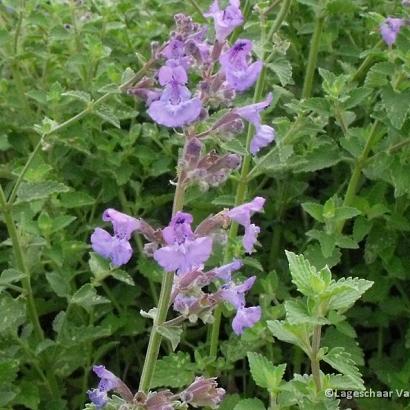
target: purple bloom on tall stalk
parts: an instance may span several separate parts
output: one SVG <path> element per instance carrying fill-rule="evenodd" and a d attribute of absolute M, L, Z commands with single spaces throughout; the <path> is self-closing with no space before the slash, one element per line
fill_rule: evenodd
<path fill-rule="evenodd" d="M 384 21 L 380 26 L 380 32 L 383 39 L 388 46 L 392 46 L 396 41 L 398 35 L 402 26 L 405 25 L 405 20 L 400 18 L 396 18 L 388 17 Z"/>
<path fill-rule="evenodd" d="M 243 204 L 232 209 L 227 212 L 227 216 L 236 222 L 244 227 L 245 233 L 242 241 L 245 249 L 248 253 L 252 253 L 254 245 L 256 242 L 257 238 L 260 228 L 254 224 L 251 223 L 251 217 L 255 212 L 262 212 L 265 201 L 265 199 L 261 197 L 255 197 L 251 202 Z"/>
<path fill-rule="evenodd" d="M 196 97 L 191 98 L 191 93 L 185 85 L 188 80 L 185 69 L 181 66 L 170 66 L 168 65 L 161 68 L 158 75 L 160 84 L 165 87 L 159 100 L 152 102 L 147 112 L 153 120 L 159 124 L 168 127 L 181 127 L 190 124 L 198 118 L 201 112 L 202 106 L 200 99 Z"/>
<path fill-rule="evenodd" d="M 257 61 L 250 64 L 249 61 L 252 48 L 252 41 L 245 39 L 238 39 L 235 43 L 228 51 L 221 56 L 219 60 L 227 81 L 230 86 L 237 91 L 244 91 L 253 86 L 261 72 L 263 65 L 262 61 Z"/>
<path fill-rule="evenodd" d="M 154 252 L 154 258 L 161 267 L 170 272 L 175 271 L 179 274 L 185 273 L 198 267 L 208 260 L 211 254 L 212 248 L 212 239 L 206 236 L 202 237 L 196 237 L 192 231 L 191 227 L 192 219 L 192 215 L 182 212 L 177 212 L 170 222 L 169 226 L 163 229 L 163 237 L 167 245 L 159 249 Z"/>
<path fill-rule="evenodd" d="M 267 125 L 261 124 L 261 112 L 271 105 L 272 99 L 272 95 L 270 92 L 267 97 L 264 101 L 246 106 L 234 109 L 233 112 L 238 115 L 245 120 L 251 123 L 255 128 L 255 133 L 251 141 L 250 146 L 250 153 L 255 154 L 268 145 L 274 140 L 275 136 L 275 132 L 273 128 Z"/>
<path fill-rule="evenodd" d="M 213 18 L 215 27 L 216 37 L 219 43 L 223 43 L 225 40 L 232 32 L 235 28 L 243 24 L 244 19 L 242 13 L 240 9 L 240 0 L 230 0 L 229 4 L 226 8 L 222 10 L 220 9 L 218 0 L 215 0 L 212 4 L 210 8 L 207 13 L 204 13 L 205 17 L 209 17 Z"/>
<path fill-rule="evenodd" d="M 102 218 L 104 221 L 108 221 L 112 223 L 114 232 L 113 236 L 103 229 L 97 227 L 91 237 L 91 242 L 93 250 L 100 255 L 112 261 L 113 265 L 120 266 L 128 262 L 132 255 L 132 249 L 129 240 L 133 232 L 139 228 L 140 224 L 137 219 L 110 208 L 105 211 Z"/>

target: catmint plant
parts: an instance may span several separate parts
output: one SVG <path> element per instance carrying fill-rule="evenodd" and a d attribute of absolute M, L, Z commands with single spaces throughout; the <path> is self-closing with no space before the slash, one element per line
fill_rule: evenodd
<path fill-rule="evenodd" d="M 256 276 L 240 281 L 236 278 L 236 274 L 244 264 L 238 259 L 233 259 L 220 266 L 207 267 L 209 260 L 214 251 L 225 246 L 225 232 L 232 223 L 243 227 L 242 245 L 245 253 L 254 253 L 260 228 L 253 222 L 254 215 L 263 211 L 265 199 L 257 196 L 253 200 L 219 212 L 195 223 L 192 214 L 183 211 L 184 193 L 189 186 L 197 185 L 203 190 L 221 185 L 241 165 L 242 159 L 238 154 L 223 151 L 218 147 L 209 151 L 209 138 L 235 138 L 244 128 L 244 121 L 254 126 L 254 133 L 249 146 L 250 154 L 255 155 L 275 140 L 274 128 L 262 122 L 262 112 L 270 106 L 272 99 L 270 92 L 264 100 L 248 105 L 236 106 L 235 97 L 251 88 L 262 74 L 263 62 L 252 57 L 252 41 L 244 38 L 236 40 L 234 44 L 229 44 L 229 35 L 244 22 L 239 1 L 231 0 L 225 9 L 221 9 L 218 1 L 213 2 L 205 16 L 214 19 L 214 29 L 196 23 L 188 16 L 181 14 L 175 16 L 176 27 L 165 44 L 153 44 L 153 68 L 141 80 L 127 88 L 127 93 L 143 100 L 147 107 L 147 115 L 160 126 L 179 129 L 176 138 L 182 138 L 183 146 L 178 162 L 177 177 L 172 213 L 169 224 L 161 229 L 151 226 L 146 220 L 110 208 L 103 212 L 102 220 L 112 224 L 113 235 L 98 226 L 91 236 L 91 244 L 94 251 L 111 262 L 114 268 L 132 262 L 133 248 L 130 242 L 132 234 L 137 233 L 145 237 L 144 254 L 154 260 L 164 272 L 160 298 L 157 307 L 141 314 L 154 320 L 138 390 L 134 392 L 102 365 L 93 366 L 93 370 L 100 379 L 98 386 L 88 392 L 89 398 L 96 408 L 103 408 L 109 403 L 108 394 L 112 392 L 119 394 L 122 408 L 161 409 L 181 409 L 187 406 L 217 408 L 224 394 L 214 378 L 198 377 L 183 392 L 151 391 L 150 387 L 162 337 L 169 339 L 173 348 L 177 347 L 181 335 L 183 322 L 208 324 L 214 322 L 214 310 L 223 304 L 230 305 L 235 312 L 232 322 L 233 332 L 238 336 L 261 320 L 261 306 L 248 306 L 245 295 L 253 288 Z M 175 316 L 168 320 L 168 311 L 171 306 Z"/>

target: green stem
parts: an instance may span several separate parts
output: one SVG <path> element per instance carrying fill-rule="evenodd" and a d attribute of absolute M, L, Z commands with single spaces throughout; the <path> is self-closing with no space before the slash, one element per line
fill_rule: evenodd
<path fill-rule="evenodd" d="M 321 327 L 322 326 L 318 325 L 314 327 L 314 331 L 312 339 L 311 356 L 310 354 L 311 368 L 312 374 L 316 387 L 316 391 L 320 393 L 321 387 L 320 365 L 320 361 L 318 357 L 318 353 L 320 348 L 321 332 Z"/>
<path fill-rule="evenodd" d="M 374 54 L 368 54 L 362 63 L 351 78 L 351 82 L 357 82 L 361 80 L 367 72 L 367 71 L 372 64 L 377 58 Z M 374 46 L 374 49 L 378 49 L 384 42 L 385 41 L 381 40 Z"/>
<path fill-rule="evenodd" d="M 44 335 L 40 323 L 39 318 L 32 291 L 30 273 L 25 262 L 23 250 L 19 234 L 13 219 L 11 208 L 7 203 L 5 195 L 0 184 L 0 207 L 4 216 L 4 221 L 7 227 L 8 233 L 12 242 L 16 262 L 16 266 L 18 270 L 25 274 L 25 277 L 21 280 L 22 286 L 25 292 L 25 296 L 27 299 L 27 310 L 36 335 L 39 340 L 44 340 Z"/>
<path fill-rule="evenodd" d="M 164 324 L 166 320 L 170 303 L 174 276 L 174 272 L 165 272 L 163 276 L 159 300 L 157 308 L 157 312 L 151 332 L 139 385 L 139 391 L 146 393 L 149 391 L 158 356 L 162 338 L 160 333 L 158 331 L 158 327 Z M 183 179 L 183 173 L 180 168 L 178 171 L 178 181 L 176 187 L 173 204 L 172 215 L 173 216 L 183 208 L 185 189 L 185 185 Z M 182 159 L 184 156 L 188 139 L 186 139 L 183 151 L 182 152 Z"/>
<path fill-rule="evenodd" d="M 367 160 L 376 136 L 377 135 L 378 121 L 376 120 L 373 124 L 371 129 L 365 146 L 360 156 L 356 159 L 355 163 L 350 180 L 349 181 L 343 203 L 343 206 L 350 206 L 352 205 L 358 189 L 361 176 L 362 170 Z M 339 234 L 343 231 L 345 220 L 339 222 L 336 226 L 336 230 Z"/>
<path fill-rule="evenodd" d="M 302 94 L 302 98 L 305 99 L 310 97 L 312 93 L 314 77 L 316 69 L 319 50 L 320 42 L 324 24 L 325 18 L 324 13 L 320 12 L 316 17 L 313 35 L 312 36 L 308 60 L 305 76 Z"/>
<path fill-rule="evenodd" d="M 250 170 L 251 160 L 251 156 L 249 153 L 249 148 L 253 133 L 253 128 L 249 123 L 247 129 L 246 143 L 247 153 L 243 159 L 240 176 L 237 187 L 235 198 L 234 206 L 237 206 L 244 202 L 246 196 L 248 184 L 248 177 Z M 218 305 L 214 312 L 214 321 L 212 324 L 210 335 L 210 349 L 209 354 L 211 358 L 216 358 L 218 351 L 220 328 L 222 316 L 222 306 Z M 291 0 L 285 0 L 282 5 L 281 9 L 267 37 L 264 42 L 265 44 L 270 41 L 275 33 L 280 27 L 288 12 Z M 231 253 L 230 246 L 237 235 L 238 227 L 237 223 L 232 223 L 229 230 L 227 246 L 224 253 L 224 262 L 228 262 L 231 257 Z M 263 69 L 256 84 L 253 100 L 255 102 L 259 101 L 263 95 L 265 83 L 265 69 Z M 265 61 L 267 57 L 265 52 L 263 56 L 263 61 Z"/>

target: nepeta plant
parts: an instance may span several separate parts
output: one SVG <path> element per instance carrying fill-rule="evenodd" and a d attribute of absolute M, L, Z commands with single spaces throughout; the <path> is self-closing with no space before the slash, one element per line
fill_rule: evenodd
<path fill-rule="evenodd" d="M 233 260 L 221 266 L 209 270 L 204 267 L 215 247 L 224 247 L 224 232 L 233 222 L 244 228 L 242 243 L 246 253 L 253 253 L 260 229 L 251 219 L 254 214 L 263 211 L 265 199 L 257 196 L 251 201 L 209 216 L 192 229 L 193 216 L 182 211 L 185 191 L 190 185 L 197 184 L 204 189 L 222 184 L 241 163 L 241 157 L 235 154 L 220 154 L 215 150 L 207 152 L 207 141 L 216 134 L 221 139 L 232 138 L 243 129 L 243 119 L 254 126 L 254 134 L 249 144 L 250 153 L 254 155 L 274 140 L 274 128 L 262 123 L 261 114 L 272 102 L 271 94 L 263 101 L 239 107 L 235 107 L 235 96 L 253 86 L 262 72 L 262 61 L 252 62 L 252 41 L 240 38 L 230 47 L 227 39 L 234 29 L 243 23 L 239 2 L 232 0 L 225 10 L 215 1 L 206 15 L 215 19 L 215 33 L 213 42 L 207 36 L 208 27 L 195 24 L 190 17 L 180 14 L 175 16 L 176 29 L 165 44 L 153 46 L 153 68 L 151 77 L 147 75 L 129 89 L 128 93 L 143 98 L 148 107 L 147 113 L 159 125 L 172 128 L 182 128 L 182 134 L 176 134 L 183 142 L 178 168 L 171 220 L 168 226 L 162 229 L 152 227 L 146 220 L 130 216 L 113 209 L 106 209 L 102 218 L 113 225 L 113 235 L 98 227 L 91 236 L 92 247 L 97 254 L 109 259 L 114 266 L 120 266 L 128 262 L 132 257 L 131 237 L 134 232 L 142 234 L 148 242 L 144 247 L 145 254 L 153 258 L 164 271 L 160 298 L 157 307 L 144 314 L 152 318 L 153 325 L 137 395 L 133 396 L 119 379 L 99 365 L 93 368 L 101 380 L 97 388 L 89 391 L 89 398 L 98 409 L 108 403 L 107 393 L 114 389 L 128 405 L 149 409 L 181 408 L 189 404 L 195 407 L 209 405 L 216 409 L 223 396 L 223 389 L 214 387 L 213 379 L 199 378 L 181 394 L 173 395 L 168 392 L 151 393 L 150 387 L 162 337 L 169 339 L 174 350 L 178 346 L 184 319 L 194 324 L 199 320 L 206 324 L 214 322 L 213 311 L 226 301 L 237 311 L 232 322 L 233 332 L 238 335 L 261 319 L 261 307 L 246 305 L 245 294 L 253 287 L 256 276 L 239 283 L 231 275 L 242 267 L 240 260 Z M 167 321 L 169 306 L 180 315 Z M 197 77 L 196 89 L 189 79 L 190 72 Z M 153 394 L 164 402 L 160 405 L 152 400 Z M 201 132 L 201 121 L 207 124 Z M 212 119 L 207 118 L 212 110 Z M 205 388 L 206 394 L 200 393 Z"/>

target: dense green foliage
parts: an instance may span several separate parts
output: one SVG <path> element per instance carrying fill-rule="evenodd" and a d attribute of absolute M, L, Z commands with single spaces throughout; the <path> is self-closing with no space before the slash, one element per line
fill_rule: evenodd
<path fill-rule="evenodd" d="M 295 374 L 310 374 L 312 353 L 300 340 L 309 338 L 315 326 L 323 324 L 320 357 L 327 387 L 343 389 L 406 390 L 410 381 L 410 330 L 409 326 L 410 218 L 410 29 L 403 28 L 395 45 L 389 49 L 380 39 L 378 25 L 387 15 L 404 16 L 410 12 L 397 1 L 365 0 L 295 0 L 271 42 L 265 39 L 284 2 L 247 2 L 246 36 L 254 40 L 258 57 L 267 59 L 263 95 L 272 90 L 275 102 L 263 118 L 277 130 L 277 141 L 253 162 L 246 182 L 248 199 L 260 194 L 268 200 L 264 215 L 257 216 L 262 230 L 257 254 L 245 258 L 244 276 L 259 276 L 251 297 L 263 307 L 263 320 L 241 337 L 233 336 L 229 321 L 223 319 L 218 359 L 210 358 L 206 326 L 187 327 L 176 352 L 165 342 L 152 387 L 183 388 L 198 374 L 216 374 L 227 393 L 222 410 L 259 410 L 276 400 L 284 408 L 337 408 L 335 401 L 314 402 L 312 380 L 300 375 L 285 385 Z M 190 2 L 150 0 L 23 1 L 12 0 L 0 2 L 0 112 L 0 183 L 10 203 L 0 209 L 0 409 L 83 409 L 87 389 L 96 382 L 89 372 L 93 363 L 103 363 L 130 385 L 137 387 L 151 325 L 150 319 L 140 315 L 141 310 L 148 311 L 157 303 L 162 273 L 159 267 L 139 251 L 125 269 L 114 269 L 90 251 L 89 236 L 108 206 L 145 218 L 157 226 L 168 224 L 172 203 L 176 161 L 181 141 L 176 134 L 151 122 L 142 103 L 118 90 L 149 58 L 151 41 L 165 41 L 173 24 L 173 13 L 182 12 L 201 18 Z M 195 187 L 188 190 L 185 207 L 199 220 L 233 203 L 240 175 L 236 172 L 224 186 L 204 192 Z M 389 399 L 355 399 L 340 403 L 342 407 L 401 409 L 409 402 L 394 395 Z M 245 134 L 223 145 L 224 150 L 245 154 Z M 42 142 L 21 182 L 18 177 L 42 135 Z M 235 241 L 229 244 L 234 255 L 241 252 Z M 33 303 L 39 312 L 40 324 L 33 317 Z M 201 0 L 198 5 L 205 11 L 210 2 Z M 213 257 L 213 264 L 222 261 L 222 253 Z M 309 63 L 313 65 L 313 83 L 309 78 Z M 135 237 L 136 248 L 142 249 L 141 238 Z M 285 248 L 306 257 L 288 253 L 290 270 Z M 251 91 L 240 98 L 250 101 Z M 315 31 L 318 43 L 310 42 Z"/>

